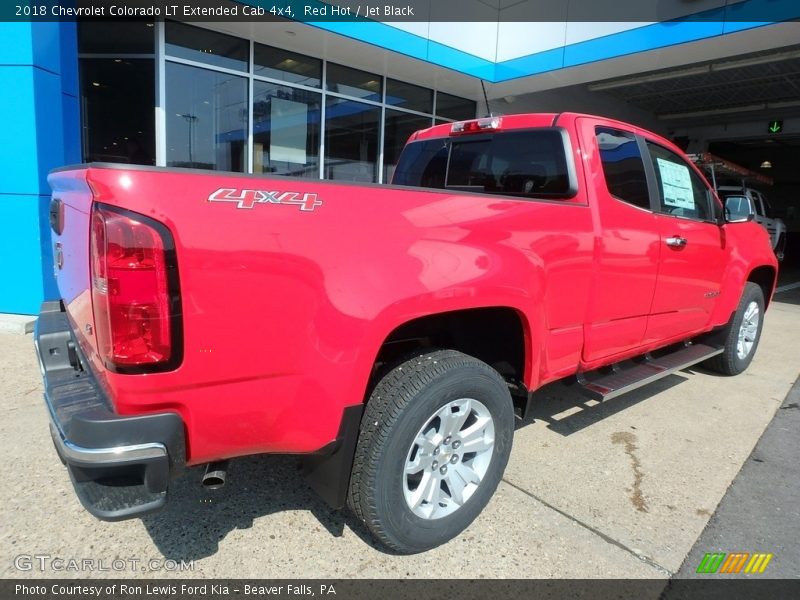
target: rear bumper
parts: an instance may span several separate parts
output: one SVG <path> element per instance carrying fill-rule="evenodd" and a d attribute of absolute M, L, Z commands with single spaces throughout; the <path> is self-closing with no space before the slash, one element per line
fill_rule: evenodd
<path fill-rule="evenodd" d="M 169 481 L 185 467 L 184 425 L 179 415 L 172 413 L 120 416 L 115 413 L 99 382 L 81 358 L 79 350 L 73 339 L 68 319 L 59 302 L 44 302 L 37 322 L 34 339 L 45 388 L 44 398 L 50 415 L 50 428 L 56 450 L 68 470 L 79 500 L 90 513 L 103 520 L 118 520 L 135 517 L 160 509 L 166 503 Z"/>

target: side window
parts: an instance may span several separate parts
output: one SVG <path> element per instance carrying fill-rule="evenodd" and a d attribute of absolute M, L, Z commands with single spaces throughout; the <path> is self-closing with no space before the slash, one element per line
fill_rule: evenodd
<path fill-rule="evenodd" d="M 603 171 L 608 190 L 611 195 L 622 201 L 644 209 L 650 209 L 650 200 L 643 160 L 636 139 L 632 133 L 610 128 L 598 127 L 596 131 L 596 137 L 599 148 Z"/>
<path fill-rule="evenodd" d="M 709 189 L 695 171 L 689 167 L 685 160 L 675 153 L 651 142 L 647 142 L 656 178 L 659 195 L 659 208 L 660 212 L 674 216 L 702 220 L 711 220 L 711 198 Z"/>

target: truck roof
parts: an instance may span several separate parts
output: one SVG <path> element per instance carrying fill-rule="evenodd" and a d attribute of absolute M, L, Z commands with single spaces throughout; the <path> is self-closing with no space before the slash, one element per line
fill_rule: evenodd
<path fill-rule="evenodd" d="M 519 129 L 539 127 L 552 127 L 557 117 L 565 113 L 530 113 L 528 114 L 497 115 L 497 117 L 502 119 L 502 129 Z M 425 129 L 419 131 L 414 134 L 409 141 L 446 137 L 451 135 L 452 123 L 448 122 Z M 477 119 L 470 119 L 464 121 L 472 121 Z"/>
<path fill-rule="evenodd" d="M 604 116 L 572 112 L 563 112 L 559 113 L 531 113 L 502 115 L 457 121 L 462 122 L 482 121 L 485 119 L 496 118 L 501 120 L 500 130 L 507 130 L 548 127 L 552 127 L 558 124 L 566 125 L 576 119 L 581 117 L 598 120 L 605 124 L 610 125 L 618 124 L 621 128 L 644 134 L 648 136 L 659 140 L 669 147 L 682 153 L 674 144 L 662 136 L 644 128 Z M 412 135 L 409 141 L 447 137 L 451 136 L 453 123 L 448 122 L 421 130 Z"/>

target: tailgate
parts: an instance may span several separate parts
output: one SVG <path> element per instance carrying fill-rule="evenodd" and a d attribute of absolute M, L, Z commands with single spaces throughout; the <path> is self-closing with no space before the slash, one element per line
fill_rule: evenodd
<path fill-rule="evenodd" d="M 90 215 L 92 203 L 92 191 L 86 181 L 86 168 L 69 168 L 52 172 L 47 179 L 52 191 L 50 210 L 55 276 L 59 292 L 79 343 L 85 348 L 89 346 L 93 355 L 97 350 L 94 336 L 87 335 L 94 327 L 91 298 L 89 245 L 90 233 Z"/>

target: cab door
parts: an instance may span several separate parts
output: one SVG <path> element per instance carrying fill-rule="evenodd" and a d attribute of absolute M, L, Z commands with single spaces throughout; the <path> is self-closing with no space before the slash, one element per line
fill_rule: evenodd
<path fill-rule="evenodd" d="M 653 211 L 645 166 L 643 142 L 635 131 L 622 128 L 621 124 L 594 119 L 580 118 L 578 122 L 586 168 L 587 186 L 596 225 L 595 238 L 595 265 L 592 288 L 584 326 L 583 362 L 590 363 L 627 351 L 640 345 L 644 336 L 655 290 L 660 250 L 660 241 L 657 217 Z"/>
<path fill-rule="evenodd" d="M 656 217 L 661 245 L 661 255 L 654 297 L 644 342 L 648 343 L 682 338 L 698 332 L 709 324 L 719 295 L 727 251 L 724 230 L 717 224 L 721 208 L 710 188 L 693 166 L 675 152 L 651 141 L 646 141 L 649 158 L 646 162 L 656 198 Z"/>

